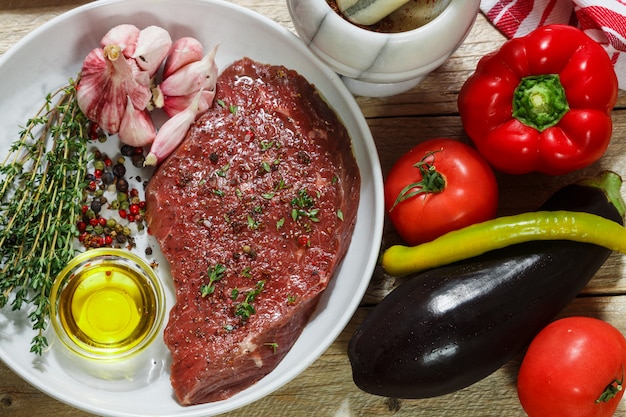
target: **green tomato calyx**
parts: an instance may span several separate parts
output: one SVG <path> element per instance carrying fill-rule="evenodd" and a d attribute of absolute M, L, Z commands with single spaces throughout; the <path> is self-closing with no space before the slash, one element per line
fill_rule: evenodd
<path fill-rule="evenodd" d="M 446 183 L 444 176 L 438 171 L 434 165 L 434 154 L 439 150 L 427 152 L 422 159 L 413 165 L 415 167 L 420 171 L 421 176 L 421 180 L 416 182 L 410 183 L 401 190 L 393 205 L 389 211 L 393 210 L 398 204 L 417 195 L 424 194 L 441 192 L 445 189 Z M 429 163 L 428 159 L 432 156 L 432 159 Z"/>
<path fill-rule="evenodd" d="M 608 402 L 616 396 L 619 392 L 623 390 L 623 367 L 622 369 L 622 376 L 621 380 L 616 379 L 611 382 L 605 389 L 599 397 L 595 402 L 596 403 Z"/>

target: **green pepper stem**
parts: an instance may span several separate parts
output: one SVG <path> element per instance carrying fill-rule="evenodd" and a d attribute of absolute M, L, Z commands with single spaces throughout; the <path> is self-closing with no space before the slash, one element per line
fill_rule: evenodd
<path fill-rule="evenodd" d="M 562 211 L 539 211 L 499 217 L 449 232 L 432 241 L 411 247 L 400 245 L 391 246 L 383 254 L 381 262 L 384 269 L 390 275 L 401 276 L 448 264 L 480 255 L 490 251 L 525 242 L 544 240 L 567 240 L 598 245 L 626 254 L 626 228 L 616 222 L 594 214 L 561 210 Z"/>
<path fill-rule="evenodd" d="M 558 74 L 546 74 L 542 75 L 530 76 L 522 78 L 514 93 L 513 106 L 513 117 L 518 119 L 521 122 L 540 131 L 542 131 L 557 124 L 565 114 L 569 111 L 569 107 L 564 89 L 560 81 Z"/>

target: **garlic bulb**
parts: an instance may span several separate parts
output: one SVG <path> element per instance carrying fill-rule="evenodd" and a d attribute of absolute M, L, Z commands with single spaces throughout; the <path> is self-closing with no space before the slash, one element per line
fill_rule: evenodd
<path fill-rule="evenodd" d="M 151 91 L 148 85 L 138 82 L 131 66 L 124 56 L 120 47 L 116 45 L 108 45 L 103 48 L 94 49 L 86 58 L 83 63 L 79 82 L 77 86 L 77 102 L 82 112 L 91 120 L 99 124 L 102 129 L 111 134 L 117 133 L 126 108 L 128 96 L 136 109 L 143 110 L 151 99 Z M 136 74 L 141 80 L 141 70 Z"/>
<path fill-rule="evenodd" d="M 114 27 L 106 33 L 100 42 L 100 46 L 103 48 L 109 45 L 116 45 L 120 47 L 126 58 L 131 58 L 135 51 L 138 38 L 141 30 L 132 24 L 121 24 Z"/>
<path fill-rule="evenodd" d="M 117 134 L 121 142 L 136 147 L 152 145 L 147 164 L 156 164 L 171 152 L 183 139 L 194 120 L 211 106 L 214 100 L 218 69 L 215 60 L 217 46 L 204 56 L 202 44 L 196 38 L 184 37 L 173 43 L 170 35 L 163 27 L 149 26 L 141 30 L 132 24 L 121 24 L 108 31 L 100 41 L 101 47 L 91 51 L 84 60 L 77 88 L 77 102 L 82 112 L 109 134 Z M 169 118 L 157 132 L 150 111 L 161 107 Z M 163 66 L 162 83 L 155 86 L 158 72 Z"/>

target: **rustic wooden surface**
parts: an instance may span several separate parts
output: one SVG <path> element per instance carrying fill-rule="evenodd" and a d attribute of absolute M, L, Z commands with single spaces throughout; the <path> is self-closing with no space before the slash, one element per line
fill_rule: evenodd
<path fill-rule="evenodd" d="M 525 415 L 517 400 L 515 380 L 520 358 L 516 358 L 489 377 L 466 389 L 438 398 L 423 400 L 399 400 L 377 397 L 362 392 L 353 384 L 346 351 L 347 343 L 356 326 L 382 297 L 397 284 L 377 271 L 360 308 L 349 325 L 327 352 L 299 377 L 270 396 L 244 408 L 231 412 L 227 416 L 358 416 L 429 416 L 516 417 Z M 371 127 L 380 155 L 383 172 L 387 171 L 395 160 L 418 141 L 434 137 L 445 136 L 466 140 L 457 111 L 456 99 L 459 89 L 482 55 L 497 48 L 505 39 L 481 15 L 467 40 L 449 60 L 411 92 L 385 99 L 357 99 Z M 605 158 L 590 168 L 564 177 L 552 178 L 540 175 L 529 175 L 518 177 L 499 175 L 502 214 L 533 209 L 560 185 L 608 167 L 626 175 L 626 94 L 621 91 L 618 104 L 613 114 L 615 126 L 613 141 Z M 626 258 L 615 253 L 579 297 L 566 308 L 562 315 L 585 315 L 605 319 L 626 333 Z M 91 415 L 61 403 L 36 390 L 0 363 L 0 415 L 8 417 L 28 417 L 44 415 L 51 417 L 86 417 Z M 66 10 L 87 2 L 78 0 L 0 0 L 0 55 L 33 29 Z M 234 2 L 258 11 L 293 30 L 284 0 L 235 0 Z M 393 230 L 387 225 L 383 245 L 395 240 Z M 626 415 L 626 403 L 622 403 L 616 415 Z"/>

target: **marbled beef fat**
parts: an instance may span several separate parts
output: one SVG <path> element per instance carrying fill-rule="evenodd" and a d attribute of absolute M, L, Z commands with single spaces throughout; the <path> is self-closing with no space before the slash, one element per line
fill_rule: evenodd
<path fill-rule="evenodd" d="M 295 342 L 316 306 L 320 294 L 326 287 L 349 244 L 354 226 L 359 199 L 360 177 L 347 132 L 335 114 L 302 76 L 281 66 L 269 66 L 244 58 L 224 70 L 218 81 L 216 103 L 192 128 L 184 142 L 159 168 L 149 183 L 147 191 L 147 215 L 150 232 L 156 237 L 170 265 L 177 298 L 165 330 L 165 341 L 172 354 L 171 381 L 180 404 L 188 405 L 226 399 L 253 384 L 275 368 Z"/>

